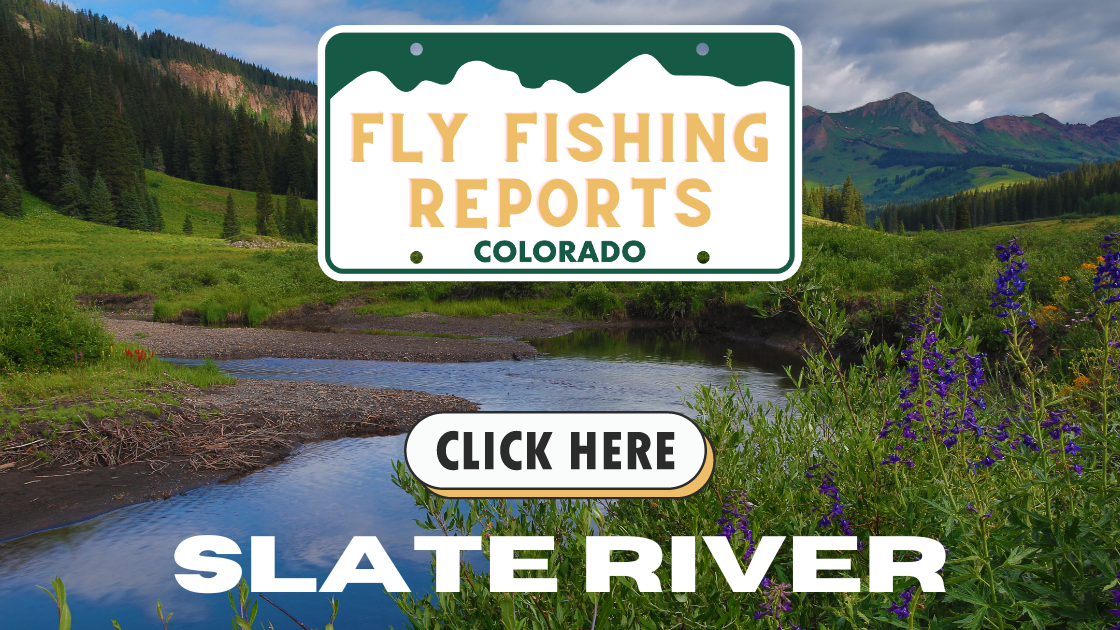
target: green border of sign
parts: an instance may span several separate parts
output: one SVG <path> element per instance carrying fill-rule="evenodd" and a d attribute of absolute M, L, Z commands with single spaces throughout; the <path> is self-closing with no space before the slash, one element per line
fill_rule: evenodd
<path fill-rule="evenodd" d="M 576 27 L 474 28 L 375 27 L 359 26 L 331 28 L 320 41 L 320 109 L 322 113 L 320 199 L 324 219 L 322 261 L 336 273 L 346 275 L 569 275 L 667 275 L 690 276 L 731 275 L 781 275 L 798 262 L 799 219 L 796 161 L 800 152 L 797 143 L 800 70 L 800 44 L 791 32 L 779 27 L 670 27 Z M 548 80 L 559 80 L 581 94 L 594 88 L 630 60 L 642 54 L 653 55 L 670 74 L 717 77 L 739 87 L 767 80 L 790 88 L 790 213 L 789 260 L 777 269 L 696 268 L 692 269 L 428 269 L 419 267 L 386 269 L 343 269 L 330 260 L 330 98 L 359 76 L 371 71 L 381 71 L 399 90 L 409 91 L 425 80 L 447 85 L 461 66 L 470 61 L 483 61 L 496 68 L 517 73 L 523 86 L 536 89 Z M 414 41 L 423 44 L 423 54 L 414 56 L 409 50 Z M 708 55 L 697 55 L 696 46 L 701 40 L 709 46 Z"/>

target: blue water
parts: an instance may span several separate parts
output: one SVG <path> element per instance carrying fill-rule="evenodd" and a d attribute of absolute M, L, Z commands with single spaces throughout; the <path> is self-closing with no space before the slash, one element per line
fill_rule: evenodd
<path fill-rule="evenodd" d="M 156 600 L 175 615 L 169 627 L 182 630 L 229 628 L 229 604 L 225 595 L 200 595 L 183 590 L 175 580 L 174 548 L 187 536 L 210 534 L 230 537 L 248 554 L 251 535 L 276 535 L 277 577 L 317 577 L 320 585 L 354 535 L 376 535 L 415 595 L 430 592 L 429 553 L 412 551 L 413 536 L 426 534 L 411 520 L 423 516 L 408 496 L 390 483 L 392 460 L 402 458 L 403 436 L 345 439 L 306 445 L 282 462 L 234 480 L 201 488 L 167 500 L 135 505 L 81 523 L 0 543 L 0 628 L 51 628 L 58 624 L 53 602 L 35 586 L 46 586 L 57 574 L 66 582 L 75 630 L 111 628 L 109 619 L 118 619 L 124 630 L 157 627 Z M 790 359 L 761 348 L 631 331 L 586 331 L 565 337 L 533 342 L 548 355 L 524 361 L 449 364 L 271 359 L 218 362 L 224 371 L 239 377 L 295 379 L 373 387 L 403 388 L 465 396 L 487 410 L 674 410 L 688 413 L 681 400 L 698 383 L 727 384 L 728 372 L 721 358 L 730 344 L 742 382 L 759 399 L 778 399 L 790 385 L 780 367 Z M 406 620 L 379 585 L 351 585 L 340 596 L 339 630 L 403 628 Z M 328 594 L 277 594 L 271 599 L 310 627 L 322 628 L 328 616 Z M 258 621 L 272 621 L 278 630 L 297 626 L 262 600 Z M 467 554 L 467 560 L 482 563 L 481 555 Z M 249 577 L 247 554 L 239 559 Z"/>

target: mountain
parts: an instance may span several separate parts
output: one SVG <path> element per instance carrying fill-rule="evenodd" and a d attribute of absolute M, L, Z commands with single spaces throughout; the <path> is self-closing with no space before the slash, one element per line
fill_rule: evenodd
<path fill-rule="evenodd" d="M 933 104 L 905 92 L 845 112 L 829 113 L 810 106 L 803 107 L 803 172 L 805 179 L 834 186 L 851 174 L 859 189 L 868 191 L 871 203 L 933 197 L 981 185 L 982 174 L 1008 170 L 1040 178 L 1070 168 L 1081 162 L 1120 160 L 1120 117 L 1107 118 L 1092 125 L 1062 123 L 1047 115 L 991 117 L 975 123 L 951 122 L 940 115 Z"/>
<path fill-rule="evenodd" d="M 317 117 L 317 89 L 313 82 L 278 75 L 267 69 L 157 30 L 150 33 L 138 34 L 129 27 L 122 28 L 89 11 L 71 12 L 67 6 L 39 0 L 0 0 L 0 10 L 10 11 L 19 26 L 32 37 L 41 36 L 52 31 L 63 39 L 71 39 L 77 43 L 149 63 L 158 72 L 176 77 L 185 85 L 217 96 L 232 108 L 243 103 L 249 111 L 284 124 L 290 123 L 292 108 L 300 109 L 303 120 L 313 125 Z"/>
<path fill-rule="evenodd" d="M 146 182 L 145 168 L 204 184 L 283 194 L 289 189 L 308 199 L 316 196 L 316 85 L 304 80 L 284 76 L 159 31 L 141 34 L 111 22 L 104 16 L 38 0 L 0 0 L 0 180 L 12 181 L 70 214 L 126 227 L 145 227 L 137 218 L 137 204 L 150 208 L 153 194 Z M 89 213 L 94 191 L 105 200 L 103 182 L 113 207 L 100 203 L 97 213 Z"/>
<path fill-rule="evenodd" d="M 303 121 L 310 127 L 317 127 L 317 94 L 313 85 L 308 89 L 283 89 L 267 84 L 258 84 L 236 73 L 223 71 L 200 64 L 192 64 L 177 60 L 168 60 L 164 63 L 156 63 L 153 59 L 153 64 L 163 72 L 176 76 L 182 84 L 207 93 L 224 102 L 231 110 L 243 104 L 250 112 L 283 125 L 290 124 L 293 109 L 298 110 Z"/>

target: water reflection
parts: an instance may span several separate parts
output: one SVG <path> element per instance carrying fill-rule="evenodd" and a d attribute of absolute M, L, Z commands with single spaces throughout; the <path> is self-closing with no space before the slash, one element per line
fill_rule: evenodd
<path fill-rule="evenodd" d="M 108 619 L 118 619 L 125 630 L 155 626 L 155 599 L 176 613 L 171 626 L 185 630 L 226 627 L 229 616 L 226 595 L 196 595 L 178 587 L 172 553 L 180 541 L 191 535 L 214 534 L 230 537 L 248 554 L 252 534 L 277 536 L 277 577 L 325 577 L 353 535 L 377 535 L 414 593 L 429 591 L 428 552 L 412 551 L 412 536 L 423 533 L 412 520 L 422 515 L 408 496 L 390 484 L 391 461 L 401 456 L 404 436 L 381 438 L 347 439 L 308 445 L 283 462 L 231 482 L 202 488 L 168 500 L 132 506 L 85 522 L 3 543 L 0 547 L 0 603 L 5 627 L 50 627 L 58 621 L 51 600 L 35 587 L 59 574 L 68 586 L 75 630 L 109 628 Z M 243 377 L 299 379 L 373 387 L 398 387 L 465 396 L 489 410 L 685 410 L 680 399 L 697 383 L 725 384 L 728 372 L 721 358 L 731 345 L 744 381 L 759 399 L 777 399 L 789 385 L 780 368 L 788 358 L 755 346 L 664 336 L 646 331 L 600 330 L 534 342 L 548 355 L 520 362 L 438 364 L 278 359 L 219 362 L 224 370 Z M 403 627 L 406 621 L 380 587 L 353 584 L 341 595 L 339 629 Z M 321 627 L 328 613 L 325 594 L 277 594 L 274 600 L 311 627 Z M 280 629 L 294 625 L 262 601 L 260 620 L 272 620 Z M 240 559 L 249 577 L 248 560 Z"/>

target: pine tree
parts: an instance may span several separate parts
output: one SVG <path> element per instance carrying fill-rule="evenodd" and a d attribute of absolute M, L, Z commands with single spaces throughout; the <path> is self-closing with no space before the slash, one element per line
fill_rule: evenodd
<path fill-rule="evenodd" d="M 243 189 L 250 190 L 254 183 L 254 175 L 262 168 L 258 157 L 259 149 L 255 146 L 252 122 L 243 106 L 239 106 L 236 112 L 232 151 L 238 186 Z"/>
<path fill-rule="evenodd" d="M 188 213 L 185 218 L 183 223 L 182 230 L 183 234 L 188 235 L 188 236 L 193 235 L 193 225 L 191 217 Z"/>
<path fill-rule="evenodd" d="M 56 198 L 56 206 L 60 214 L 67 216 L 80 217 L 85 214 L 86 204 L 86 197 L 78 178 L 75 172 L 70 172 L 66 176 Z"/>
<path fill-rule="evenodd" d="M 261 233 L 263 235 L 275 238 L 279 238 L 280 234 L 275 219 L 275 215 L 271 214 L 267 218 L 264 229 Z"/>
<path fill-rule="evenodd" d="M 308 171 L 305 129 L 302 117 L 298 108 L 293 106 L 291 121 L 288 132 L 284 156 L 284 167 L 287 177 L 287 186 L 295 191 L 297 195 L 308 190 L 307 181 Z"/>
<path fill-rule="evenodd" d="M 87 220 L 106 225 L 116 225 L 116 211 L 113 205 L 110 190 L 98 170 L 92 182 L 87 213 Z"/>
<path fill-rule="evenodd" d="M 219 133 L 217 141 L 215 173 L 216 184 L 225 187 L 232 187 L 231 171 L 232 172 L 230 153 L 228 143 L 224 135 Z"/>
<path fill-rule="evenodd" d="M 131 189 L 127 189 L 121 195 L 121 208 L 117 218 L 118 226 L 126 229 L 135 230 L 141 230 L 145 228 L 144 211 L 138 195 Z"/>
<path fill-rule="evenodd" d="M 849 174 L 843 185 L 840 200 L 840 221 L 846 224 L 860 226 L 865 225 L 866 221 L 866 211 L 862 200 L 862 196 L 856 188 Z"/>
<path fill-rule="evenodd" d="M 303 209 L 304 228 L 303 229 L 303 239 L 305 243 L 318 244 L 318 230 L 317 211 L 313 208 L 309 207 Z"/>
<path fill-rule="evenodd" d="M 12 217 L 19 217 L 23 216 L 22 202 L 22 192 L 9 175 L 0 176 L 0 214 Z"/>
<path fill-rule="evenodd" d="M 151 230 L 157 232 L 163 232 L 165 228 L 165 222 L 158 196 L 151 196 L 152 208 Z"/>
<path fill-rule="evenodd" d="M 824 218 L 832 221 L 839 222 L 843 222 L 841 198 L 842 200 L 842 192 L 834 187 L 829 187 L 824 194 L 824 204 L 823 206 Z"/>
<path fill-rule="evenodd" d="M 234 237 L 240 233 L 240 228 L 232 195 L 232 193 L 227 193 L 226 207 L 221 237 L 226 238 Z"/>
<path fill-rule="evenodd" d="M 98 152 L 97 159 L 98 169 L 102 171 L 104 179 L 116 202 L 120 202 L 120 196 L 127 190 L 133 189 L 137 182 L 137 170 L 142 165 L 138 159 L 134 164 L 131 155 L 136 152 L 135 142 L 130 140 L 128 131 L 114 103 L 106 107 L 102 131 L 98 141 Z"/>
<path fill-rule="evenodd" d="M 301 204 L 299 197 L 289 188 L 285 203 L 285 208 L 283 220 L 281 227 L 282 234 L 287 237 L 297 239 L 303 239 L 303 226 L 304 222 Z"/>
<path fill-rule="evenodd" d="M 810 187 L 807 183 L 803 182 L 802 199 L 802 213 L 809 216 L 822 219 L 825 215 L 824 204 L 825 206 L 825 189 L 823 185 L 814 188 Z"/>
<path fill-rule="evenodd" d="M 81 154 L 80 145 L 70 106 L 65 104 L 59 126 L 59 138 L 61 146 L 60 164 L 65 174 L 72 176 L 81 160 Z M 64 176 L 63 186 L 66 183 Z"/>
<path fill-rule="evenodd" d="M 885 232 L 886 230 L 884 222 L 882 216 L 876 218 L 874 225 L 874 230 L 881 232 Z"/>
<path fill-rule="evenodd" d="M 270 182 L 266 171 L 262 167 L 258 180 L 258 184 L 256 196 L 256 221 L 257 233 L 263 235 L 267 235 L 266 224 L 273 214 L 274 209 Z M 275 219 L 273 223 L 275 227 Z"/>
<path fill-rule="evenodd" d="M 142 209 L 142 218 L 143 228 L 145 231 L 156 232 L 156 220 L 154 214 L 154 205 L 152 201 L 152 197 L 145 182 L 139 189 L 140 204 Z"/>
<path fill-rule="evenodd" d="M 958 203 L 955 209 L 955 216 L 954 229 L 958 230 L 969 229 L 972 227 L 971 222 L 971 217 L 967 206 L 963 203 Z"/>
<path fill-rule="evenodd" d="M 187 162 L 189 179 L 193 181 L 200 182 L 204 181 L 205 173 L 204 159 L 203 156 L 205 149 L 201 135 L 196 126 L 192 126 L 187 139 Z"/>

